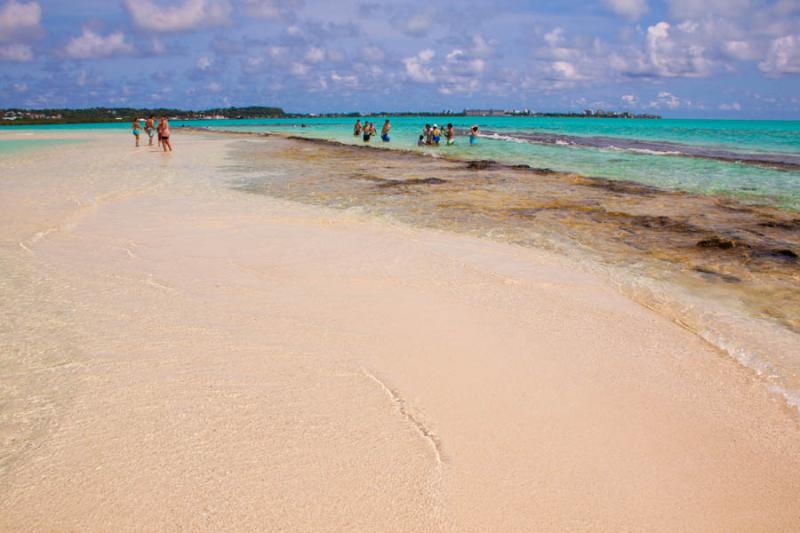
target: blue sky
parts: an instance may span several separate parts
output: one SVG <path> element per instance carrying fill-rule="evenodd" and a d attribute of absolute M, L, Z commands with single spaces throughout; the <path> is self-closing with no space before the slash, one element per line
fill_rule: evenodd
<path fill-rule="evenodd" d="M 657 113 L 673 117 L 800 119 L 800 0 L 612 0 L 547 2 L 515 0 L 477 1 L 267 0 L 0 0 L 0 107 L 166 106 L 193 109 L 233 105 L 276 105 L 295 112 L 462 109 L 466 107 L 528 108 L 540 111 L 582 110 L 587 107 Z"/>

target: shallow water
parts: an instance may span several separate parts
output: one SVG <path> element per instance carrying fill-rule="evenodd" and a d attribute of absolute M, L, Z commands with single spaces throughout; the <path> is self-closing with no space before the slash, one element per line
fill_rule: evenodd
<path fill-rule="evenodd" d="M 78 143 L 83 142 L 79 139 L 71 139 L 37 138 L 35 134 L 31 133 L 20 132 L 12 137 L 6 135 L 0 138 L 0 155 L 9 155 L 24 152 L 71 143 Z"/>
<path fill-rule="evenodd" d="M 376 137 L 369 144 L 374 147 L 421 151 L 434 157 L 441 156 L 469 159 L 491 159 L 511 164 L 522 164 L 591 176 L 633 181 L 666 189 L 729 197 L 744 202 L 800 210 L 800 122 L 671 120 L 573 119 L 514 117 L 401 117 L 393 120 L 392 141 L 386 144 Z M 281 119 L 258 121 L 206 121 L 208 127 L 253 132 L 276 132 L 361 145 L 364 141 L 352 135 L 352 119 Z M 416 143 L 422 124 L 434 122 L 443 123 L 452 122 L 459 133 L 455 146 L 417 147 Z M 462 133 L 472 124 L 480 125 L 481 137 L 477 145 L 471 147 Z M 384 119 L 376 116 L 374 120 L 379 126 Z"/>
<path fill-rule="evenodd" d="M 390 117 L 376 116 L 361 119 L 374 121 L 379 127 L 387 117 L 392 121 L 391 143 L 384 143 L 378 138 L 372 139 L 371 146 L 424 152 L 436 157 L 441 155 L 466 159 L 491 159 L 512 164 L 521 164 L 612 179 L 633 181 L 666 189 L 727 197 L 746 203 L 775 206 L 800 211 L 800 121 L 748 121 L 665 119 L 661 120 L 588 118 L 419 116 Z M 276 119 L 173 121 L 174 128 L 184 125 L 253 132 L 278 132 L 361 145 L 364 141 L 352 135 L 354 117 L 326 118 L 305 117 Z M 441 127 L 450 121 L 460 133 L 474 125 L 480 126 L 482 136 L 477 146 L 470 146 L 461 133 L 455 146 L 417 148 L 416 142 L 424 123 L 438 123 Z M 33 133 L 99 129 L 129 133 L 127 120 L 115 123 L 41 126 L 0 127 L 0 132 Z"/>
<path fill-rule="evenodd" d="M 756 372 L 791 404 L 800 407 L 800 249 L 800 217 L 786 210 L 763 206 L 751 206 L 717 197 L 662 190 L 636 184 L 482 161 L 471 162 L 425 157 L 418 154 L 349 147 L 323 142 L 273 138 L 267 143 L 242 141 L 235 150 L 233 172 L 241 176 L 237 189 L 332 207 L 360 210 L 404 223 L 472 234 L 512 243 L 555 250 L 608 277 L 635 300 L 676 320 Z"/>

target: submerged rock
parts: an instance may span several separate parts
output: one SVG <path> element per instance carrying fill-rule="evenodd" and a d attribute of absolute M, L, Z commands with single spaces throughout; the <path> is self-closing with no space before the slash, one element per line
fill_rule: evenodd
<path fill-rule="evenodd" d="M 421 178 L 402 180 L 386 180 L 378 185 L 379 187 L 384 188 L 397 187 L 411 185 L 435 185 L 447 183 L 447 180 L 435 177 L 430 177 L 428 178 Z"/>
<path fill-rule="evenodd" d="M 736 247 L 740 244 L 736 241 L 731 239 L 727 239 L 716 236 L 710 238 L 701 240 L 696 243 L 696 246 L 703 248 L 715 248 L 717 249 L 728 250 Z"/>
<path fill-rule="evenodd" d="M 466 166 L 468 169 L 477 170 L 484 170 L 496 166 L 496 162 L 489 160 L 476 160 L 474 161 L 469 161 Z"/>

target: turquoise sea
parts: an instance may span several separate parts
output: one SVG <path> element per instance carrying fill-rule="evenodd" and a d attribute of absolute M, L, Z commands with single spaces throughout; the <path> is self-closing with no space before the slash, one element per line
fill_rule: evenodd
<path fill-rule="evenodd" d="M 17 153 L 21 151 L 27 151 L 65 143 L 80 142 L 73 139 L 38 139 L 34 136 L 25 135 L 21 135 L 17 138 L 6 139 L 6 138 L 0 139 L 0 155 L 10 153 Z M 0 131 L 5 131 L 1 129 Z"/>
<path fill-rule="evenodd" d="M 668 119 L 655 120 L 631 119 L 514 117 L 394 117 L 374 116 L 361 119 L 375 122 L 379 132 L 385 119 L 390 118 L 392 125 L 391 142 L 386 143 L 375 137 L 369 144 L 374 147 L 422 151 L 434 156 L 492 160 L 614 179 L 629 180 L 668 189 L 733 197 L 743 202 L 772 205 L 800 211 L 800 121 L 747 121 Z M 352 129 L 355 119 L 344 118 L 173 121 L 173 129 L 185 125 L 237 131 L 274 132 L 333 140 L 350 144 L 364 144 L 362 140 L 353 136 Z M 455 146 L 417 147 L 416 141 L 425 123 L 436 123 L 443 126 L 449 122 L 460 132 L 478 124 L 482 136 L 477 145 L 470 147 L 465 136 L 459 135 Z M 22 131 L 39 130 L 116 129 L 128 132 L 128 123 L 1 128 Z"/>

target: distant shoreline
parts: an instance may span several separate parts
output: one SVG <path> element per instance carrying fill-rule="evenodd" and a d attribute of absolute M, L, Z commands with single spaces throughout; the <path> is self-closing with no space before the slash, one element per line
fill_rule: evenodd
<path fill-rule="evenodd" d="M 626 119 L 662 119 L 660 115 L 594 110 L 586 110 L 580 113 L 554 112 L 533 112 L 526 110 L 465 109 L 461 112 L 446 111 L 438 112 L 422 112 L 410 111 L 392 112 L 384 111 L 372 113 L 352 112 L 314 114 L 286 113 L 281 108 L 267 107 L 250 107 L 240 108 L 233 107 L 196 111 L 162 108 L 101 108 L 79 109 L 0 109 L 0 126 L 18 126 L 68 124 L 125 123 L 135 116 L 141 118 L 149 116 L 165 116 L 172 120 L 233 120 L 256 119 L 283 119 L 296 118 L 303 119 L 326 118 L 355 118 L 379 116 L 462 117 L 530 117 L 553 118 L 603 118 Z"/>

